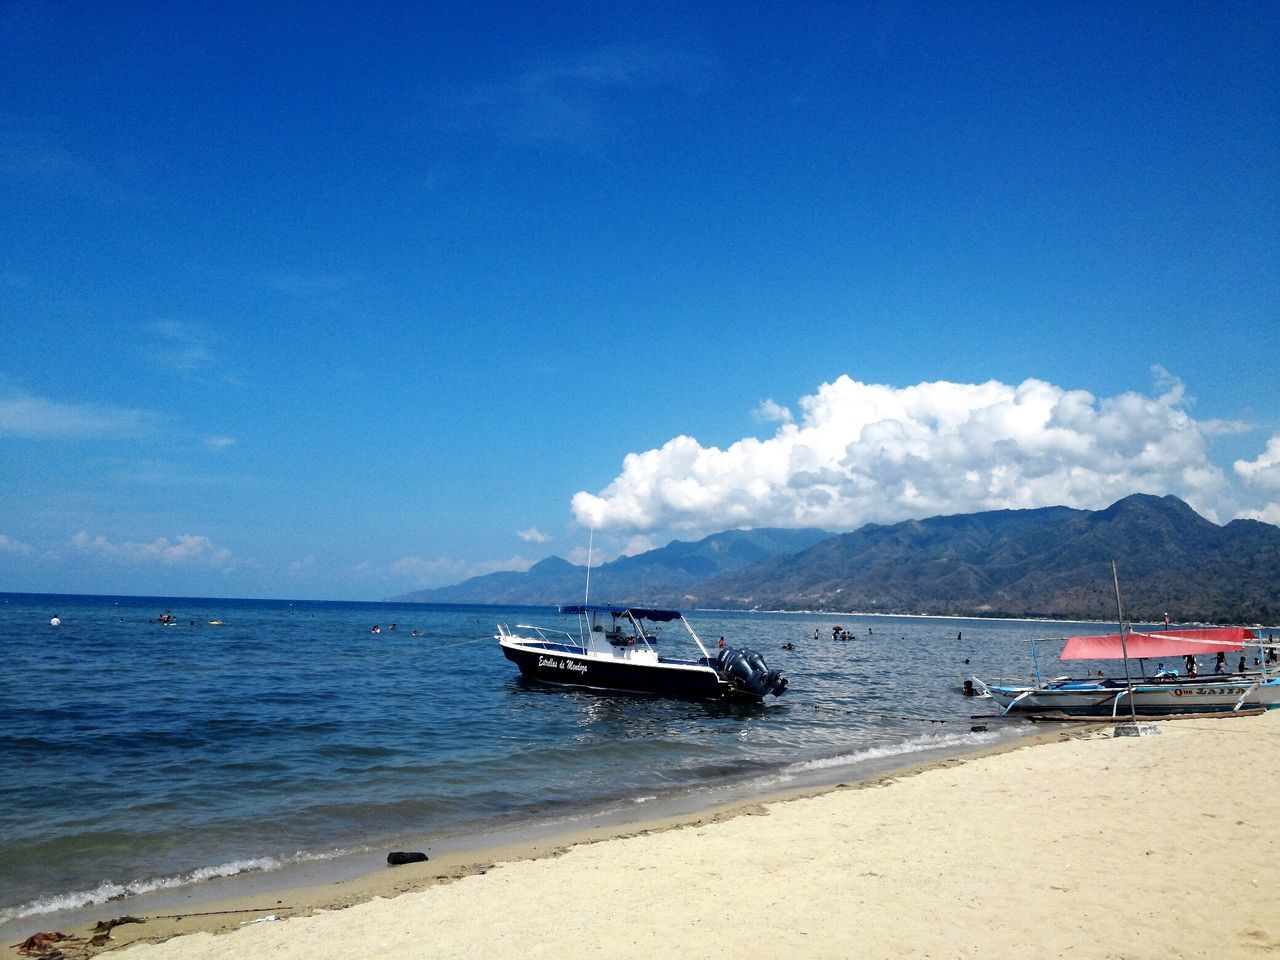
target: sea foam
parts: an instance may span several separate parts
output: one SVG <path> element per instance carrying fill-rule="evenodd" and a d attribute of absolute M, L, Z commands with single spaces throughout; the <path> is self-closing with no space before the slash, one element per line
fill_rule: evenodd
<path fill-rule="evenodd" d="M 326 853 L 313 853 L 301 852 L 284 858 L 264 857 L 236 860 L 214 866 L 201 867 L 188 872 L 164 877 L 134 880 L 126 883 L 104 881 L 94 888 L 43 897 L 15 906 L 0 909 L 0 924 L 20 919 L 66 910 L 73 910 L 152 892 L 179 888 L 212 880 L 248 873 L 263 873 L 277 870 L 288 865 L 332 859 L 354 851 L 336 850 Z"/>
<path fill-rule="evenodd" d="M 990 732 L 968 732 L 960 734 L 924 734 L 904 741 L 873 746 L 845 754 L 797 762 L 784 768 L 783 775 L 792 775 L 836 767 L 849 766 L 881 759 L 888 759 L 922 752 L 988 744 L 997 741 L 997 734 Z"/>

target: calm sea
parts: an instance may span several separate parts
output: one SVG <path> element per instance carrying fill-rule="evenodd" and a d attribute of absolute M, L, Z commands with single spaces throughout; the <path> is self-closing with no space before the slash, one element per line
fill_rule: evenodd
<path fill-rule="evenodd" d="M 967 674 L 1026 675 L 1030 666 L 1023 638 L 1090 630 L 1082 625 L 823 615 L 704 613 L 689 616 L 705 641 L 755 647 L 792 679 L 788 693 L 761 706 L 697 703 L 574 691 L 525 684 L 493 640 L 496 622 L 577 626 L 548 609 L 273 601 L 0 594 L 0 933 L 48 923 L 51 913 L 157 890 L 199 886 L 217 878 L 366 853 L 609 814 L 638 817 L 665 804 L 711 804 L 718 796 L 853 778 L 874 768 L 936 752 L 955 752 L 1025 731 L 1011 722 L 974 733 L 971 715 L 991 709 L 958 693 Z M 842 623 L 853 639 L 835 643 L 829 628 Z M 169 627 L 156 621 L 167 609 L 177 621 Z"/>

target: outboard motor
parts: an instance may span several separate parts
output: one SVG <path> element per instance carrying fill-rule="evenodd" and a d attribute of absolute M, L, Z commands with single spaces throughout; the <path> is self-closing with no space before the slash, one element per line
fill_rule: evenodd
<path fill-rule="evenodd" d="M 768 694 L 779 696 L 785 691 L 789 681 L 777 670 L 770 670 L 761 654 L 751 649 L 726 647 L 719 650 L 714 666 L 734 689 L 747 691 L 762 698 Z"/>

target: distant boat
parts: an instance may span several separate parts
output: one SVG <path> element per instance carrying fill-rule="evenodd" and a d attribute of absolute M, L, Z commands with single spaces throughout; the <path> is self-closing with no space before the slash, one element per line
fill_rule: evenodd
<path fill-rule="evenodd" d="M 713 656 L 680 611 L 626 606 L 580 604 L 559 607 L 560 613 L 579 616 L 579 636 L 560 629 L 522 624 L 511 627 L 499 624 L 496 637 L 505 656 L 517 665 L 525 678 L 553 684 L 691 698 L 742 698 L 760 700 L 769 695 L 780 696 L 789 683 L 778 670 L 770 670 L 760 654 L 747 648 L 721 647 Z M 658 654 L 657 630 L 668 622 L 681 624 L 702 656 L 686 658 Z"/>

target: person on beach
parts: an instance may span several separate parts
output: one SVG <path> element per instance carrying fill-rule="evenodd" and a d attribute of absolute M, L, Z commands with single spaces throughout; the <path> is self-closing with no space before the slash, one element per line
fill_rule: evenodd
<path fill-rule="evenodd" d="M 1244 673 L 1246 669 L 1246 658 L 1242 655 L 1239 660 L 1237 671 L 1239 673 Z"/>
<path fill-rule="evenodd" d="M 1226 674 L 1227 672 L 1226 656 L 1225 652 L 1220 651 L 1217 655 L 1215 663 L 1215 674 Z"/>

